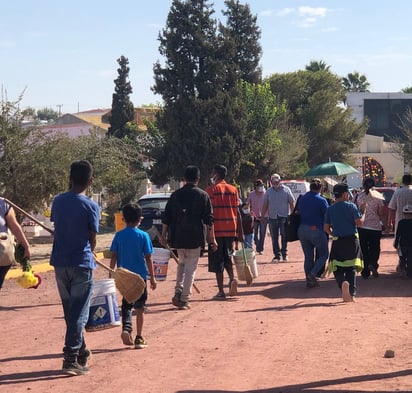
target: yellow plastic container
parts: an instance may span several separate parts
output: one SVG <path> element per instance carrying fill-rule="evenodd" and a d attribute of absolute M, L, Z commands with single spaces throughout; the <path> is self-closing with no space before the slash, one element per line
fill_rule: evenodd
<path fill-rule="evenodd" d="M 123 218 L 122 213 L 116 213 L 114 214 L 115 220 L 115 231 L 117 232 L 125 228 L 125 223 L 123 220 Z"/>

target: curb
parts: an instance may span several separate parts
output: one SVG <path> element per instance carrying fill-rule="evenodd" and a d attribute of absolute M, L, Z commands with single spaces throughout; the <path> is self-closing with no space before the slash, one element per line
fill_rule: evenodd
<path fill-rule="evenodd" d="M 33 272 L 38 273 L 42 273 L 54 270 L 53 266 L 50 265 L 48 260 L 44 260 L 32 265 L 33 269 Z M 18 267 L 14 269 L 10 269 L 7 274 L 5 279 L 10 279 L 19 277 L 22 273 L 22 270 Z M 103 259 L 105 258 L 104 254 L 106 253 L 102 252 L 97 252 L 96 255 L 98 259 Z"/>

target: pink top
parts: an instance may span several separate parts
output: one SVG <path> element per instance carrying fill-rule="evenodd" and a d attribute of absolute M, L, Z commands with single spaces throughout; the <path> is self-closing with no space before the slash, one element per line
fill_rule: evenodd
<path fill-rule="evenodd" d="M 362 227 L 364 229 L 379 230 L 381 232 L 383 223 L 382 223 L 378 213 L 380 208 L 381 210 L 383 206 L 383 199 L 377 197 L 372 195 L 375 191 L 371 190 L 369 194 L 367 194 L 363 191 L 357 194 L 356 203 L 359 209 L 366 200 L 366 204 L 365 218 Z"/>
<path fill-rule="evenodd" d="M 250 205 L 251 210 L 254 214 L 255 216 L 258 220 L 261 218 L 264 198 L 265 192 L 259 192 L 254 191 L 250 192 L 247 198 L 247 203 L 251 204 Z"/>

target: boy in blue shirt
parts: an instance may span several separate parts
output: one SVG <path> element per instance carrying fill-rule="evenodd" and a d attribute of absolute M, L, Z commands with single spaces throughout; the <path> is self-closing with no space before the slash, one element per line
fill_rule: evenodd
<path fill-rule="evenodd" d="M 112 253 L 110 266 L 113 270 L 116 265 L 129 270 L 140 275 L 146 282 L 149 271 L 151 288 L 155 290 L 157 285 L 154 273 L 152 257 L 153 249 L 151 241 L 148 233 L 141 230 L 138 227 L 143 217 L 141 207 L 137 204 L 126 204 L 122 211 L 123 217 L 126 224 L 126 228 L 116 233 L 112 242 L 110 249 Z M 122 331 L 121 336 L 122 340 L 125 345 L 134 345 L 138 350 L 147 347 L 147 342 L 143 339 L 142 334 L 144 319 L 144 309 L 147 298 L 147 289 L 146 287 L 141 297 L 133 304 L 128 303 L 123 297 L 122 302 L 121 310 L 122 318 Z M 135 340 L 132 339 L 132 313 L 133 307 L 136 311 L 136 328 L 137 334 Z"/>
<path fill-rule="evenodd" d="M 358 209 L 356 205 L 349 201 L 350 195 L 347 183 L 338 183 L 333 188 L 333 193 L 336 199 L 334 203 L 327 209 L 325 218 L 324 231 L 333 237 L 328 268 L 329 273 L 333 272 L 336 281 L 339 287 L 342 291 L 342 297 L 344 302 L 348 302 L 353 301 L 356 294 L 356 272 L 363 271 L 363 263 L 357 228 L 362 226 L 364 218 L 364 214 L 366 206 L 361 206 L 362 214 Z"/>
<path fill-rule="evenodd" d="M 73 162 L 70 169 L 70 190 L 55 197 L 51 210 L 51 220 L 54 224 L 54 236 L 50 262 L 54 268 L 57 286 L 62 302 L 66 327 L 65 341 L 63 351 L 64 356 L 63 365 L 63 372 L 72 375 L 81 375 L 89 373 L 87 362 L 91 352 L 86 347 L 84 339 L 83 330 L 88 320 L 90 303 L 93 289 L 93 271 L 96 266 L 94 260 L 93 251 L 96 245 L 96 235 L 98 231 L 100 213 L 99 206 L 85 194 L 92 181 L 93 168 L 87 160 Z"/>

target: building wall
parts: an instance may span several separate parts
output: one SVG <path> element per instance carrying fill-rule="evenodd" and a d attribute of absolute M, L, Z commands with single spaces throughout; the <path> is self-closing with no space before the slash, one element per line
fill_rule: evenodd
<path fill-rule="evenodd" d="M 385 133 L 385 137 L 372 135 L 368 132 L 363 138 L 359 147 L 354 149 L 352 155 L 356 157 L 358 168 L 362 173 L 362 157 L 371 157 L 380 163 L 384 170 L 386 177 L 387 183 L 400 182 L 402 175 L 410 168 L 405 168 L 402 157 L 397 152 L 397 147 L 393 142 L 385 141 L 386 135 L 390 138 L 392 130 L 388 128 Z M 360 93 L 347 93 L 347 106 L 352 109 L 352 116 L 359 124 L 364 120 L 364 100 L 392 100 L 396 101 L 403 100 L 412 100 L 412 94 L 396 93 L 377 93 L 364 92 Z M 353 187 L 359 187 L 358 183 L 362 182 L 361 177 L 354 176 L 351 180 Z"/>

